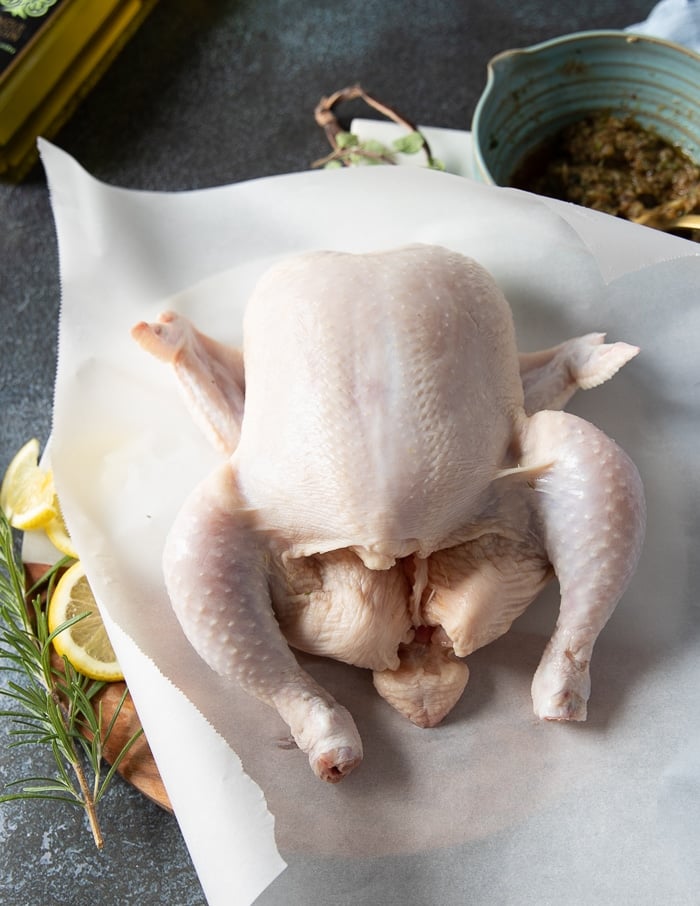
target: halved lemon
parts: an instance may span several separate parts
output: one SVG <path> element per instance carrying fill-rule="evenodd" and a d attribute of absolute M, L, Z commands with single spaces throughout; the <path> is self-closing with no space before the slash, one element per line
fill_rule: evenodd
<path fill-rule="evenodd" d="M 56 515 L 44 528 L 49 539 L 56 548 L 62 553 L 75 559 L 79 558 L 78 553 L 74 546 L 69 534 L 62 515 L 58 498 L 54 498 L 54 507 L 56 511 Z"/>
<path fill-rule="evenodd" d="M 57 584 L 48 606 L 48 631 L 53 632 L 61 625 L 77 615 L 88 613 L 88 615 L 57 634 L 53 641 L 54 647 L 58 654 L 66 657 L 77 671 L 93 679 L 111 682 L 122 680 L 123 675 L 108 636 L 96 602 L 86 576 L 82 563 L 78 561 L 65 572 Z"/>
<path fill-rule="evenodd" d="M 54 487 L 52 473 L 40 468 L 38 464 L 39 450 L 39 443 L 37 439 L 31 439 L 14 456 L 5 474 L 0 491 L 0 505 L 13 527 L 22 530 L 30 530 L 43 528 L 57 516 L 54 500 Z"/>

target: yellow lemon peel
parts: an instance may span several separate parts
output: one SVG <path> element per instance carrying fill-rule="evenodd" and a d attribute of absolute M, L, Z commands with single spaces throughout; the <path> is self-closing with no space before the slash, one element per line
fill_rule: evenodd
<path fill-rule="evenodd" d="M 37 439 L 31 439 L 14 456 L 5 474 L 0 491 L 0 505 L 13 527 L 24 531 L 44 528 L 56 518 L 55 496 L 52 473 L 43 469 L 38 465 L 39 443 Z"/>
<path fill-rule="evenodd" d="M 81 561 L 77 561 L 61 577 L 51 597 L 48 608 L 48 626 L 52 633 L 65 622 L 79 615 L 89 613 L 85 617 L 58 633 L 53 640 L 54 649 L 61 656 L 65 656 L 77 671 L 93 679 L 109 682 L 123 680 L 123 675 L 109 638 Z"/>

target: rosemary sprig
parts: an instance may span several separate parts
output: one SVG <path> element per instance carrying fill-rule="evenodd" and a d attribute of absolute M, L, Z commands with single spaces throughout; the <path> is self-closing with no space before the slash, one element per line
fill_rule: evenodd
<path fill-rule="evenodd" d="M 96 810 L 121 762 L 143 731 L 138 729 L 129 739 L 106 771 L 102 752 L 111 734 L 127 694 L 125 690 L 109 723 L 105 726 L 98 694 L 105 684 L 80 675 L 64 657 L 61 662 L 51 656 L 51 644 L 56 635 L 87 615 L 79 615 L 66 622 L 50 634 L 42 596 L 51 594 L 60 570 L 70 558 L 62 559 L 37 583 L 27 591 L 23 567 L 14 553 L 12 530 L 4 513 L 0 509 L 0 669 L 8 674 L 0 693 L 11 700 L 13 706 L 0 712 L 0 716 L 12 720 L 11 746 L 46 745 L 57 763 L 54 777 L 26 777 L 7 785 L 21 789 L 0 796 L 0 803 L 22 799 L 43 799 L 69 803 L 84 809 L 97 847 L 101 849 L 104 843 Z"/>

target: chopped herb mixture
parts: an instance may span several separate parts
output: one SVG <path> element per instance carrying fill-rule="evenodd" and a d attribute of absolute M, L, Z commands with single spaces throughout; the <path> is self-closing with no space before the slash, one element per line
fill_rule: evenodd
<path fill-rule="evenodd" d="M 639 219 L 649 210 L 656 209 L 667 222 L 680 215 L 700 212 L 700 165 L 696 164 L 679 148 L 672 145 L 652 130 L 642 126 L 631 116 L 620 117 L 607 112 L 598 112 L 572 123 L 526 157 L 513 176 L 511 183 L 515 187 L 579 204 L 631 220 Z M 696 241 L 700 241 L 700 229 L 691 234 Z"/>

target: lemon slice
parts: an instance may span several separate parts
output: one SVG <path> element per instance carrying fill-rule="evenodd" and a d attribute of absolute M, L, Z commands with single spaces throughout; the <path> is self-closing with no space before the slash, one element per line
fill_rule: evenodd
<path fill-rule="evenodd" d="M 79 558 L 78 553 L 74 546 L 67 529 L 62 515 L 58 498 L 54 498 L 54 508 L 56 512 L 56 516 L 44 527 L 45 532 L 52 543 L 60 552 L 75 559 Z"/>
<path fill-rule="evenodd" d="M 53 632 L 62 624 L 76 616 L 87 612 L 90 614 L 57 634 L 53 641 L 54 647 L 58 654 L 66 657 L 77 671 L 93 679 L 111 682 L 123 679 L 123 675 L 110 642 L 96 602 L 86 576 L 82 563 L 78 561 L 65 572 L 57 584 L 48 606 L 48 631 Z"/>
<path fill-rule="evenodd" d="M 54 504 L 54 489 L 52 473 L 41 469 L 38 464 L 39 444 L 38 439 L 31 439 L 15 455 L 10 464 L 4 477 L 0 491 L 0 505 L 13 527 L 22 530 L 32 530 L 44 527 L 56 517 L 56 510 Z"/>

